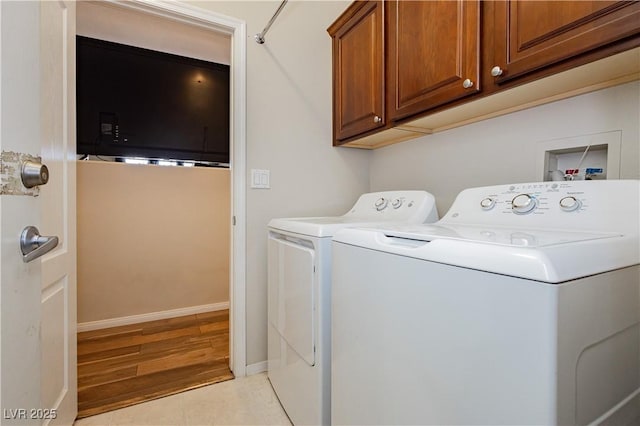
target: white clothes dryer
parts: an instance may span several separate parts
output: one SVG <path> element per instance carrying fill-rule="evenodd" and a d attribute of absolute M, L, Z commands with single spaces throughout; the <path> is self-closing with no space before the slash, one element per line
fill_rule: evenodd
<path fill-rule="evenodd" d="M 326 425 L 330 423 L 330 376 L 331 254 L 331 238 L 337 230 L 353 226 L 362 226 L 386 223 L 418 224 L 428 222 L 434 222 L 438 219 L 435 201 L 432 195 L 424 191 L 389 191 L 362 195 L 351 209 L 345 215 L 337 217 L 321 217 L 274 219 L 269 223 L 268 240 L 268 377 L 279 399 L 292 422 L 297 425 Z"/>
<path fill-rule="evenodd" d="M 340 230 L 334 237 L 332 328 L 332 420 L 333 424 L 545 425 L 636 424 L 640 418 L 640 299 L 639 180 L 522 183 L 471 189 L 461 192 L 446 215 L 433 225 L 406 225 Z"/>

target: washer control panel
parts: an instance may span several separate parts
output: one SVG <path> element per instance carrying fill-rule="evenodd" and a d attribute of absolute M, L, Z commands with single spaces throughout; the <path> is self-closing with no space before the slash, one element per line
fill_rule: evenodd
<path fill-rule="evenodd" d="M 500 205 L 504 211 L 519 215 L 536 214 L 544 214 L 555 208 L 559 211 L 566 212 L 577 212 L 588 207 L 588 197 L 584 190 L 571 190 L 573 182 L 564 184 L 555 182 L 551 183 L 544 183 L 509 185 L 501 190 L 480 199 L 479 203 L 482 211 L 489 211 Z M 555 200 L 560 193 L 562 197 L 555 202 Z"/>
<path fill-rule="evenodd" d="M 640 215 L 639 197 L 640 187 L 640 180 L 599 180 L 593 181 L 542 182 L 492 186 L 467 189 L 460 193 L 447 213 L 440 221 L 461 224 L 492 224 L 502 226 L 531 226 L 543 228 L 556 228 L 588 230 L 612 230 L 630 223 L 637 228 Z"/>

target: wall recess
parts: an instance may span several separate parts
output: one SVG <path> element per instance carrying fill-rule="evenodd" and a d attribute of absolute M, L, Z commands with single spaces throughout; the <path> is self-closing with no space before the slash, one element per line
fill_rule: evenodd
<path fill-rule="evenodd" d="M 580 180 L 589 179 L 596 180 L 620 178 L 620 166 L 621 130 L 557 139 L 538 142 L 536 149 L 536 173 L 541 181 L 558 180 L 562 178 Z"/>

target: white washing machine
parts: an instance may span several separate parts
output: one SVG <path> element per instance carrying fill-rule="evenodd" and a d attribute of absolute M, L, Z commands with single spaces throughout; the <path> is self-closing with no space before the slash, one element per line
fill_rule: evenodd
<path fill-rule="evenodd" d="M 438 219 L 434 197 L 425 191 L 390 191 L 362 195 L 348 213 L 339 217 L 329 217 L 274 219 L 269 223 L 268 242 L 268 376 L 279 399 L 292 422 L 297 425 L 330 424 L 330 379 L 331 251 L 331 238 L 336 231 L 346 227 L 387 222 L 418 223 L 433 222 Z"/>
<path fill-rule="evenodd" d="M 620 424 L 640 424 L 640 302 L 639 181 L 606 181 L 552 182 L 493 186 L 465 190 L 459 194 L 448 213 L 434 225 L 382 226 L 370 229 L 346 229 L 335 233 L 333 247 L 332 364 L 332 424 L 549 425 Z"/>

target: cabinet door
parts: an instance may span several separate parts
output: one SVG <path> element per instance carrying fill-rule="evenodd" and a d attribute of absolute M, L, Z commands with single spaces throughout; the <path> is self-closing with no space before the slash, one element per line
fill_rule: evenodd
<path fill-rule="evenodd" d="M 334 134 L 336 142 L 372 130 L 385 126 L 384 95 L 384 70 L 383 13 L 382 1 L 370 1 L 368 2 L 356 2 L 341 16 L 349 18 L 343 22 L 339 19 L 328 29 L 333 38 Z"/>
<path fill-rule="evenodd" d="M 614 42 L 640 33 L 640 3 L 628 1 L 527 1 L 520 0 L 495 2 L 494 7 L 494 49 L 494 62 L 489 68 L 497 66 L 495 73 L 502 71 L 496 78 L 496 82 L 500 83 L 559 62 L 564 61 Z"/>
<path fill-rule="evenodd" d="M 425 111 L 433 107 L 479 92 L 479 1 L 458 1 L 391 1 L 387 2 L 388 54 L 388 74 L 389 78 L 388 97 L 388 111 L 391 120 L 395 120 Z"/>

